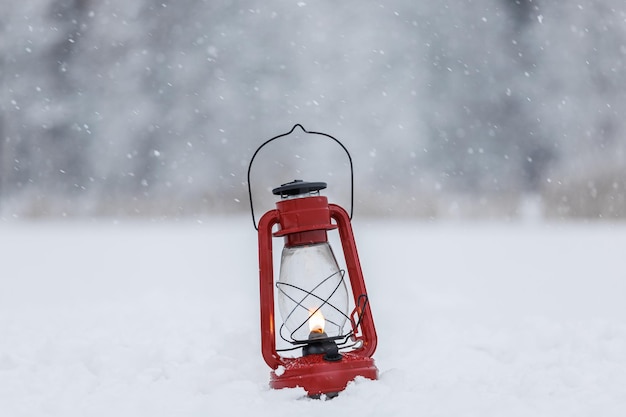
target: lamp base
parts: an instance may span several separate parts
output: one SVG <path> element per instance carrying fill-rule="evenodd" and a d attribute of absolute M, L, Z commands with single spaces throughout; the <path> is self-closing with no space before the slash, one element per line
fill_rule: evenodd
<path fill-rule="evenodd" d="M 304 388 L 310 397 L 317 398 L 322 394 L 333 397 L 346 388 L 347 384 L 358 376 L 376 380 L 378 376 L 378 371 L 372 358 L 348 352 L 342 354 L 342 359 L 334 362 L 324 360 L 322 354 L 317 354 L 291 359 L 285 359 L 286 363 L 277 375 L 276 370 L 271 372 L 270 387 L 276 389 L 300 387 Z"/>

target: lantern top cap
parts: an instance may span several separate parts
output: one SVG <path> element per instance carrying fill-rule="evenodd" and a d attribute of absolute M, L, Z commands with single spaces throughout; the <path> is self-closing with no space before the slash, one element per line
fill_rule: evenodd
<path fill-rule="evenodd" d="M 283 184 L 279 187 L 273 189 L 272 192 L 275 195 L 279 195 L 282 197 L 286 197 L 307 194 L 321 190 L 327 188 L 327 183 L 323 182 L 308 182 L 301 180 L 295 180 L 285 184 Z"/>

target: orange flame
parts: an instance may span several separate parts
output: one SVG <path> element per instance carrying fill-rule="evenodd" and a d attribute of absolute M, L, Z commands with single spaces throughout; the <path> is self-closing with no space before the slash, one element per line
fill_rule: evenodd
<path fill-rule="evenodd" d="M 310 309 L 309 312 L 310 315 L 308 321 L 310 332 L 315 333 L 323 333 L 325 325 L 325 319 L 323 315 L 319 309 Z"/>

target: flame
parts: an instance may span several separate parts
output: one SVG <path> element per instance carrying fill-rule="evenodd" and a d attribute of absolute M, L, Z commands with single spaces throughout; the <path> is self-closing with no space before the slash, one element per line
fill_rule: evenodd
<path fill-rule="evenodd" d="M 310 315 L 308 321 L 310 332 L 315 333 L 324 333 L 325 321 L 326 321 L 323 315 L 319 309 L 310 309 L 309 312 Z"/>

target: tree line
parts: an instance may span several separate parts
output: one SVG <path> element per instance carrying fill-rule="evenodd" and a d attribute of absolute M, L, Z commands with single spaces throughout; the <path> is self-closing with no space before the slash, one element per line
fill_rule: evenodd
<path fill-rule="evenodd" d="M 518 216 L 527 200 L 540 201 L 544 214 L 554 216 L 619 217 L 626 215 L 625 189 L 624 58 L 626 54 L 626 6 L 619 0 L 586 0 L 573 3 L 532 0 L 472 0 L 456 2 L 320 2 L 269 3 L 190 0 L 183 4 L 171 1 L 5 0 L 0 25 L 0 60 L 2 91 L 0 107 L 0 212 L 3 216 L 92 215 L 185 215 L 247 211 L 246 167 L 254 151 L 263 141 L 298 124 L 341 138 L 354 157 L 356 203 L 360 212 L 394 215 L 442 216 L 469 213 L 473 215 Z M 304 160 L 323 175 L 336 175 L 337 188 L 346 191 L 345 163 L 333 150 L 306 143 L 296 153 L 289 142 L 266 155 L 268 182 L 290 181 Z"/>

